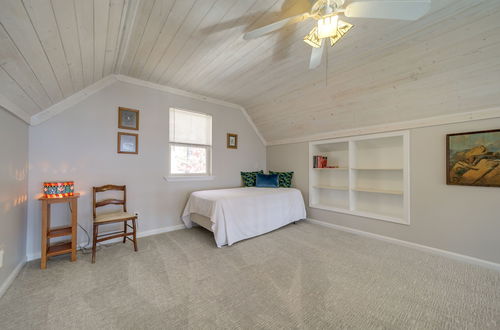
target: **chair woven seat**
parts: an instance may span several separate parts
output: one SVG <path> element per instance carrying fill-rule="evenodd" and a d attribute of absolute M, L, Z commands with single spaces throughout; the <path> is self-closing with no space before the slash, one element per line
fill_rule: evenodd
<path fill-rule="evenodd" d="M 117 212 L 103 213 L 96 216 L 95 220 L 93 221 L 100 223 L 118 221 L 122 221 L 126 219 L 131 219 L 136 218 L 136 215 L 131 213 L 120 211 Z"/>

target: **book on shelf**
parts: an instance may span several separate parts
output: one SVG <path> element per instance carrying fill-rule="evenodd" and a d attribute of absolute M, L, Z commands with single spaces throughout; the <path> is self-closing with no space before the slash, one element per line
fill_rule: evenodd
<path fill-rule="evenodd" d="M 327 157 L 322 156 L 318 155 L 319 156 L 313 156 L 313 167 L 316 168 L 327 168 Z"/>

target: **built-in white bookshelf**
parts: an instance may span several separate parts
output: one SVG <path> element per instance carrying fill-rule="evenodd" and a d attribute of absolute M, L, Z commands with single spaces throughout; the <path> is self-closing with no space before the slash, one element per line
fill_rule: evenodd
<path fill-rule="evenodd" d="M 356 215 L 376 219 L 405 224 L 410 224 L 409 185 L 409 131 L 369 135 L 310 142 L 309 147 L 310 164 L 309 179 L 309 207 Z M 314 168 L 313 156 L 319 156 L 328 157 L 327 165 L 336 167 Z"/>

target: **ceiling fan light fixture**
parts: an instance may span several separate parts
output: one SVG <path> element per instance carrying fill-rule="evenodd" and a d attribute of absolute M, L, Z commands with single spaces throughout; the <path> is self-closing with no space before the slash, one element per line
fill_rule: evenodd
<path fill-rule="evenodd" d="M 353 26 L 352 24 L 339 20 L 338 23 L 338 28 L 335 34 L 329 38 L 330 40 L 330 46 L 333 47 Z"/>
<path fill-rule="evenodd" d="M 353 24 L 339 20 L 338 23 L 338 31 L 342 33 L 342 35 L 343 35 L 353 27 Z"/>
<path fill-rule="evenodd" d="M 327 38 L 334 36 L 337 32 L 338 20 L 338 16 L 336 15 L 330 15 L 332 16 L 327 16 L 323 17 L 317 21 L 317 30 L 318 36 L 320 39 Z"/>
<path fill-rule="evenodd" d="M 317 21 L 311 31 L 303 38 L 304 42 L 313 47 L 310 60 L 309 68 L 314 69 L 320 65 L 325 43 L 329 43 L 333 47 L 353 26 L 352 24 L 339 20 L 339 15 L 347 17 L 387 19 L 408 20 L 416 20 L 423 16 L 431 8 L 431 0 L 375 0 L 371 1 L 365 0 L 355 1 L 348 0 L 348 5 L 344 7 L 345 0 L 310 0 L 312 4 L 310 11 L 305 13 L 289 17 L 245 33 L 244 38 L 245 40 L 256 38 L 277 30 L 289 25 L 298 23 L 308 19 L 313 19 Z"/>
<path fill-rule="evenodd" d="M 305 42 L 309 45 L 315 48 L 320 48 L 322 44 L 322 39 L 318 38 L 317 27 L 315 26 L 309 33 L 309 34 L 304 37 L 304 42 Z"/>

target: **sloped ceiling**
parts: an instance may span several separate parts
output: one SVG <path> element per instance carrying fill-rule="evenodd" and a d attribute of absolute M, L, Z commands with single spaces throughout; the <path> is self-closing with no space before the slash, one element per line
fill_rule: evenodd
<path fill-rule="evenodd" d="M 310 47 L 301 41 L 314 22 L 308 21 L 251 41 L 242 40 L 243 32 L 309 10 L 309 0 L 0 0 L 0 99 L 20 109 L 29 117 L 44 110 L 110 74 L 121 74 L 239 104 L 245 108 L 265 138 L 269 142 L 324 132 L 484 109 L 500 105 L 500 0 L 434 0 L 429 14 L 417 22 L 360 19 L 345 19 L 356 26 L 334 47 L 328 50 L 328 56 L 317 70 L 308 70 Z"/>

